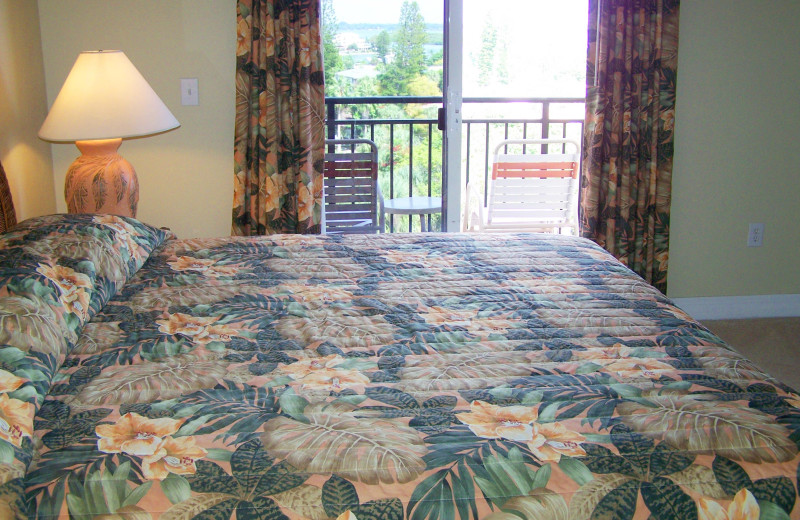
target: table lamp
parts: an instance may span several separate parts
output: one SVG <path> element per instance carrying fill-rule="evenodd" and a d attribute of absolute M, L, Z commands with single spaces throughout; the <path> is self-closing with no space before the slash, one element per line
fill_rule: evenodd
<path fill-rule="evenodd" d="M 82 154 L 70 165 L 65 182 L 65 196 L 69 213 L 105 213 L 135 217 L 138 201 L 138 182 L 135 171 L 130 163 L 116 153 L 123 139 L 150 135 L 174 129 L 180 124 L 124 53 L 117 50 L 107 51 L 101 50 L 80 53 L 52 106 L 38 134 L 41 139 L 54 142 L 74 142 Z"/>

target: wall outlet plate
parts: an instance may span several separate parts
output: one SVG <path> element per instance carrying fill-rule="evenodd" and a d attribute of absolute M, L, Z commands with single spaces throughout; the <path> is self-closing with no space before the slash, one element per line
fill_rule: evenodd
<path fill-rule="evenodd" d="M 750 223 L 749 228 L 747 243 L 748 247 L 760 247 L 763 245 L 764 225 L 763 223 Z"/>

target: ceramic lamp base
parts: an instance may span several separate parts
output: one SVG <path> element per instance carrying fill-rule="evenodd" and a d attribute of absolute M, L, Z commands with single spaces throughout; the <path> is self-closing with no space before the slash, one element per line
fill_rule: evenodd
<path fill-rule="evenodd" d="M 137 177 L 133 166 L 116 152 L 122 139 L 77 141 L 76 145 L 82 153 L 70 166 L 65 179 L 65 196 L 69 213 L 102 213 L 136 217 L 139 191 Z"/>

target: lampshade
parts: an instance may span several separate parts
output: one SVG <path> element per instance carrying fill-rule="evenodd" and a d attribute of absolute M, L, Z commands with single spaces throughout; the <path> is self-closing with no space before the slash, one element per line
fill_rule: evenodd
<path fill-rule="evenodd" d="M 80 53 L 39 132 L 39 138 L 50 141 L 76 141 L 144 136 L 169 130 L 181 125 L 123 52 L 116 50 L 108 51 L 100 50 Z"/>

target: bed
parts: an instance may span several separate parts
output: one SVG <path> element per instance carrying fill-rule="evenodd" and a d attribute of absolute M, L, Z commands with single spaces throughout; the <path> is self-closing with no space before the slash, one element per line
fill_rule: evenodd
<path fill-rule="evenodd" d="M 753 365 L 589 240 L 556 235 L 404 234 L 329 236 L 278 235 L 254 238 L 176 239 L 170 232 L 127 218 L 104 215 L 51 215 L 23 221 L 0 239 L 0 518 L 207 519 L 585 519 L 800 518 L 796 507 L 800 396 Z"/>

